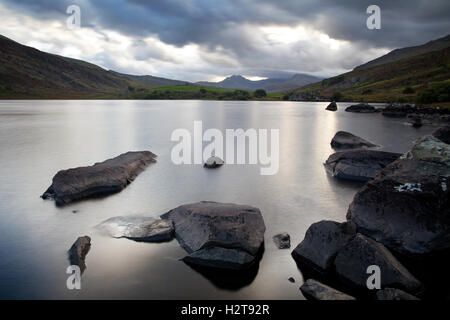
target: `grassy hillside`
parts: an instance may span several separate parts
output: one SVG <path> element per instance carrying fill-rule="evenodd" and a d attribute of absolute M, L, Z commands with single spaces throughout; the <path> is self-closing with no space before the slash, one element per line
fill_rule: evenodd
<path fill-rule="evenodd" d="M 293 92 L 292 99 L 309 100 L 324 99 L 346 101 L 387 102 L 406 102 L 428 104 L 433 103 L 450 104 L 450 47 L 436 50 L 438 42 L 442 46 L 450 43 L 436 41 L 430 52 L 422 53 L 426 49 L 415 47 L 411 52 L 403 51 L 402 57 L 392 61 L 392 57 L 376 59 L 376 63 L 372 65 L 369 63 L 350 72 L 309 85 L 303 87 Z M 385 61 L 381 65 L 379 61 Z M 414 52 L 421 54 L 413 55 Z"/>

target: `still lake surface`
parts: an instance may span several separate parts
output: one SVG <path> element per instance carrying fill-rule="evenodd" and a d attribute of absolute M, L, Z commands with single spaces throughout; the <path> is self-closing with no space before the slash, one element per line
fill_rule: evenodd
<path fill-rule="evenodd" d="M 303 239 L 306 229 L 313 223 L 324 219 L 343 221 L 349 204 L 361 184 L 337 181 L 326 174 L 323 163 L 332 152 L 330 141 L 338 130 L 349 131 L 381 146 L 383 151 L 404 152 L 410 148 L 414 140 L 433 131 L 436 127 L 426 126 L 416 130 L 405 123 L 405 119 L 386 118 L 379 114 L 359 114 L 343 112 L 347 103 L 340 103 L 338 113 L 325 111 L 326 103 L 290 102 L 160 101 L 0 101 L 0 299 L 105 299 L 304 299 L 299 290 L 304 278 L 289 253 Z M 203 200 L 247 204 L 260 207 L 266 224 L 265 251 L 256 273 L 237 286 L 230 287 L 227 280 L 200 273 L 178 260 L 186 254 L 175 240 L 162 244 L 140 243 L 125 239 L 113 239 L 99 233 L 94 226 L 111 217 L 133 215 L 156 217 L 175 207 Z M 171 160 L 171 150 L 175 143 L 170 141 L 172 131 L 178 128 L 193 129 L 194 120 L 202 120 L 204 130 L 208 128 L 228 129 L 249 128 L 280 129 L 280 168 L 277 175 L 261 176 L 258 165 L 227 165 L 215 170 L 206 170 L 200 165 L 174 165 Z M 158 155 L 157 163 L 149 166 L 133 183 L 120 193 L 105 198 L 82 201 L 60 208 L 51 201 L 43 201 L 40 196 L 50 184 L 53 176 L 62 169 L 93 164 L 132 150 L 150 150 Z M 92 239 L 92 247 L 86 258 L 87 270 L 83 273 L 82 290 L 67 290 L 66 285 L 67 251 L 78 236 L 89 235 Z M 286 231 L 291 235 L 291 250 L 280 250 L 275 247 L 271 236 Z M 289 276 L 295 278 L 295 284 L 288 282 Z"/>

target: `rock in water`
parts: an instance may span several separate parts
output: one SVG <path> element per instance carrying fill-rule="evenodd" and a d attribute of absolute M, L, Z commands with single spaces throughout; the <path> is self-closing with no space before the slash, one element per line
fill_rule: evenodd
<path fill-rule="evenodd" d="M 442 127 L 436 130 L 432 135 L 436 138 L 447 144 L 450 144 L 450 126 L 445 126 L 447 127 Z"/>
<path fill-rule="evenodd" d="M 352 221 L 357 225 L 358 231 L 382 243 L 392 250 L 406 255 L 417 256 L 439 252 L 446 249 L 450 249 L 450 197 L 449 191 L 450 163 L 450 145 L 443 142 L 432 136 L 425 136 L 417 142 L 411 150 L 389 165 L 373 180 L 368 182 L 355 196 L 348 210 L 347 219 Z"/>
<path fill-rule="evenodd" d="M 264 240 L 265 226 L 263 218 L 259 209 L 251 206 L 203 201 L 197 203 L 182 205 L 164 214 L 160 218 L 173 220 L 175 228 L 175 235 L 180 244 L 190 255 L 183 260 L 187 262 L 200 265 L 228 269 L 243 269 L 249 267 L 255 260 Z"/>
<path fill-rule="evenodd" d="M 345 111 L 349 112 L 360 113 L 373 113 L 378 111 L 372 106 L 368 104 L 364 103 L 358 103 L 360 104 L 353 105 L 346 108 Z"/>
<path fill-rule="evenodd" d="M 334 263 L 336 268 L 336 272 L 341 280 L 345 283 L 362 290 L 368 290 L 367 285 L 367 280 L 370 275 L 367 272 L 368 267 L 374 265 L 380 267 L 381 288 L 393 287 L 405 290 L 409 292 L 416 292 L 421 289 L 421 283 L 394 257 L 388 249 L 381 244 L 361 234 L 357 234 L 354 239 L 344 246 L 338 253 Z"/>
<path fill-rule="evenodd" d="M 278 234 L 273 237 L 273 241 L 274 241 L 277 247 L 277 248 L 282 249 L 290 248 L 290 235 L 287 233 L 280 233 L 282 234 Z"/>
<path fill-rule="evenodd" d="M 308 279 L 300 288 L 300 289 L 303 294 L 307 299 L 316 300 L 356 300 L 355 298 L 339 291 L 328 286 L 316 280 L 312 279 Z"/>
<path fill-rule="evenodd" d="M 372 150 L 351 150 L 349 151 L 343 151 L 332 154 L 326 161 L 324 165 L 329 172 L 335 177 L 341 179 L 363 181 L 367 181 L 373 179 L 385 167 L 401 156 L 401 154 Z"/>
<path fill-rule="evenodd" d="M 356 234 L 356 226 L 352 223 L 340 223 L 332 221 L 321 221 L 311 225 L 306 232 L 304 240 L 296 247 L 292 253 L 293 258 L 299 263 L 305 263 L 310 267 L 321 273 L 324 273 L 330 270 L 333 265 L 334 260 L 339 250 L 353 238 Z"/>
<path fill-rule="evenodd" d="M 378 146 L 366 140 L 352 134 L 348 132 L 342 131 L 338 131 L 335 135 L 331 141 L 331 146 L 334 148 L 346 149 L 361 148 L 367 147 L 369 148 L 374 147 L 378 147 Z"/>
<path fill-rule="evenodd" d="M 204 163 L 204 167 L 207 168 L 216 168 L 221 166 L 225 163 L 224 162 L 221 158 L 214 156 L 209 158 L 208 158 L 206 162 Z"/>
<path fill-rule="evenodd" d="M 83 272 L 86 268 L 85 260 L 86 256 L 90 249 L 91 245 L 91 238 L 88 236 L 84 236 L 78 238 L 71 247 L 68 252 L 70 264 L 72 265 L 76 265 L 80 267 L 80 271 Z"/>
<path fill-rule="evenodd" d="M 114 217 L 106 220 L 97 226 L 96 228 L 102 231 L 112 237 L 117 238 L 122 238 L 122 237 L 137 241 L 150 242 L 160 242 L 172 240 L 174 230 L 172 220 L 156 220 L 153 218 L 132 216 L 130 217 Z"/>
<path fill-rule="evenodd" d="M 382 290 L 379 290 L 376 294 L 377 301 L 378 300 L 420 300 L 420 299 L 399 289 L 391 288 L 386 288 Z"/>
<path fill-rule="evenodd" d="M 337 105 L 335 101 L 331 102 L 326 108 L 326 110 L 331 111 L 337 111 L 338 107 L 337 109 Z"/>
<path fill-rule="evenodd" d="M 59 206 L 84 198 L 115 193 L 122 190 L 135 179 L 137 175 L 143 171 L 148 164 L 156 162 L 156 155 L 148 151 L 141 151 L 139 152 L 128 152 L 103 162 L 94 164 L 93 166 L 81 167 L 59 171 L 53 178 L 52 184 L 42 196 L 43 199 L 53 198 Z"/>

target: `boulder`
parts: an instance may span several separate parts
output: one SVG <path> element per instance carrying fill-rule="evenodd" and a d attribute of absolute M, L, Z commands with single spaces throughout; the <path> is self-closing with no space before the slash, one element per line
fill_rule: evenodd
<path fill-rule="evenodd" d="M 380 267 L 381 288 L 392 287 L 402 289 L 409 292 L 416 292 L 421 289 L 421 283 L 399 262 L 385 246 L 361 234 L 358 234 L 339 251 L 334 262 L 337 275 L 344 283 L 361 290 L 368 290 L 367 285 L 367 281 L 370 275 L 367 272 L 368 267 L 374 265 Z"/>
<path fill-rule="evenodd" d="M 356 228 L 353 223 L 340 223 L 332 221 L 321 221 L 311 225 L 306 232 L 304 240 L 293 250 L 292 255 L 294 259 L 299 263 L 304 263 L 315 270 L 321 273 L 325 273 L 329 271 L 333 265 L 334 260 L 339 250 L 355 236 L 356 232 Z"/>
<path fill-rule="evenodd" d="M 417 109 L 412 106 L 407 104 L 406 105 L 402 104 L 391 104 L 387 106 L 382 110 L 382 115 L 388 117 L 394 117 L 396 118 L 405 117 L 410 113 L 417 111 L 415 110 Z"/>
<path fill-rule="evenodd" d="M 436 138 L 447 144 L 450 144 L 450 126 L 446 126 L 440 128 L 435 131 L 434 131 L 432 135 Z"/>
<path fill-rule="evenodd" d="M 148 242 L 160 242 L 169 241 L 173 238 L 174 228 L 171 220 L 157 220 L 153 218 L 145 217 L 132 216 L 130 217 L 114 217 L 106 220 L 95 227 L 110 236 L 116 238 L 122 238 L 122 237 L 137 241 Z"/>
<path fill-rule="evenodd" d="M 273 237 L 273 240 L 277 247 L 277 248 L 281 249 L 285 249 L 290 248 L 290 235 L 287 233 L 280 233 L 282 234 L 278 234 Z"/>
<path fill-rule="evenodd" d="M 254 262 L 264 241 L 265 226 L 263 218 L 259 209 L 251 206 L 204 201 L 196 203 L 183 205 L 171 210 L 160 218 L 173 220 L 175 229 L 175 235 L 179 243 L 190 255 L 184 260 L 194 264 L 229 269 L 247 268 Z M 218 260 L 219 254 L 223 254 L 222 258 Z"/>
<path fill-rule="evenodd" d="M 337 109 L 337 105 L 335 101 L 331 102 L 326 108 L 326 110 L 331 111 L 337 111 L 338 107 Z"/>
<path fill-rule="evenodd" d="M 362 148 L 366 147 L 370 148 L 372 147 L 376 147 L 378 146 L 366 140 L 352 134 L 348 132 L 342 131 L 338 131 L 335 135 L 331 141 L 331 145 L 333 148 L 344 149 Z"/>
<path fill-rule="evenodd" d="M 418 128 L 422 127 L 423 124 L 422 119 L 420 116 L 413 116 L 415 117 L 410 117 L 408 121 L 409 121 L 414 128 Z"/>
<path fill-rule="evenodd" d="M 334 153 L 326 160 L 325 165 L 326 169 L 330 172 L 332 176 L 341 179 L 363 181 L 367 181 L 372 179 L 385 167 L 401 156 L 401 154 L 372 150 L 352 150 L 348 151 L 345 151 Z"/>
<path fill-rule="evenodd" d="M 420 299 L 402 290 L 394 288 L 385 288 L 385 289 L 377 291 L 376 296 L 377 300 L 420 300 Z"/>
<path fill-rule="evenodd" d="M 373 180 L 369 181 L 355 196 L 347 211 L 347 219 L 357 224 L 358 231 L 382 243 L 390 249 L 402 254 L 417 257 L 450 249 L 450 196 L 449 192 L 450 164 L 450 145 L 446 144 L 433 136 L 425 136 L 417 142 L 411 150 L 389 165 Z"/>
<path fill-rule="evenodd" d="M 75 265 L 79 266 L 81 273 L 82 271 L 83 273 L 86 268 L 85 260 L 86 256 L 90 249 L 91 245 L 91 238 L 88 236 L 82 236 L 77 239 L 71 247 L 68 252 L 69 260 L 71 265 Z"/>
<path fill-rule="evenodd" d="M 128 152 L 103 162 L 94 164 L 93 166 L 81 167 L 59 171 L 53 178 L 52 184 L 42 196 L 43 199 L 54 199 L 58 205 L 63 205 L 79 199 L 90 197 L 105 195 L 118 192 L 122 190 L 135 179 L 138 174 L 144 170 L 147 165 L 155 162 L 156 155 L 148 151 L 142 151 L 138 152 Z"/>
<path fill-rule="evenodd" d="M 378 111 L 372 106 L 368 104 L 364 103 L 360 103 L 358 104 L 349 106 L 344 110 L 348 112 L 361 113 L 374 113 Z"/>
<path fill-rule="evenodd" d="M 208 158 L 206 162 L 204 163 L 204 167 L 207 168 L 216 168 L 221 166 L 225 163 L 224 162 L 221 158 L 214 156 L 209 158 Z"/>
<path fill-rule="evenodd" d="M 307 299 L 316 300 L 356 300 L 355 298 L 328 286 L 316 280 L 312 279 L 308 279 L 300 288 L 300 289 L 303 294 Z"/>

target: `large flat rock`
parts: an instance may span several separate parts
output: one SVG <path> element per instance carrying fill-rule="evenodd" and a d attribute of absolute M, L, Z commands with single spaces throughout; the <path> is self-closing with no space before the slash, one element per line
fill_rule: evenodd
<path fill-rule="evenodd" d="M 358 103 L 360 104 L 352 105 L 350 106 L 345 109 L 346 112 L 363 113 L 374 113 L 378 111 L 372 106 L 368 104 L 364 103 Z"/>
<path fill-rule="evenodd" d="M 332 139 L 331 142 L 331 146 L 336 149 L 343 149 L 366 148 L 370 148 L 377 147 L 377 145 L 370 142 L 366 140 L 351 133 L 344 131 L 338 131 Z"/>
<path fill-rule="evenodd" d="M 259 209 L 251 206 L 204 201 L 196 203 L 182 205 L 164 214 L 160 218 L 172 220 L 175 228 L 175 235 L 180 244 L 191 256 L 188 260 L 192 263 L 196 263 L 208 266 L 212 264 L 217 267 L 236 269 L 237 264 L 243 268 L 249 265 L 249 256 L 255 259 L 264 241 L 265 226 L 263 218 Z M 223 259 L 217 258 L 224 253 Z M 223 249 L 236 250 L 232 252 Z M 217 248 L 212 250 L 209 248 Z"/>
<path fill-rule="evenodd" d="M 335 153 L 329 156 L 324 165 L 334 178 L 335 177 L 341 179 L 361 181 L 367 181 L 373 179 L 381 170 L 401 156 L 401 154 L 381 151 L 373 150 L 351 150 L 347 151 L 343 151 Z"/>
<path fill-rule="evenodd" d="M 100 163 L 97 163 L 92 166 L 81 167 L 59 171 L 53 178 L 52 184 L 42 196 L 45 199 L 51 198 L 55 200 L 58 205 L 63 205 L 73 201 L 95 196 L 105 195 L 118 192 L 122 190 L 130 183 L 151 163 L 155 162 L 156 155 L 149 151 L 140 151 L 138 152 L 128 152 Z"/>

